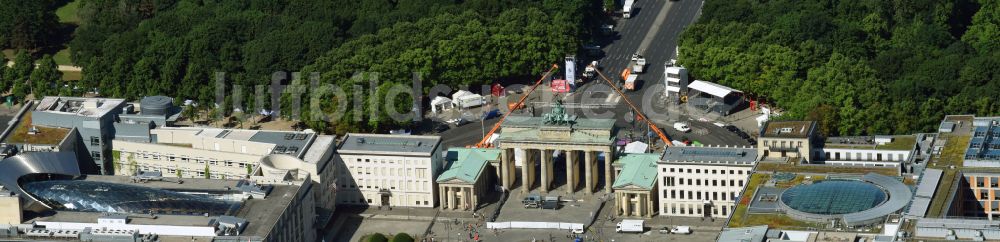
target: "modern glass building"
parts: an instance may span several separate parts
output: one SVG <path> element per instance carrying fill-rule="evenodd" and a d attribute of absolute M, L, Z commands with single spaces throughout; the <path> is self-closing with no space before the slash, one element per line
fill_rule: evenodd
<path fill-rule="evenodd" d="M 188 194 L 179 192 L 139 186 L 95 181 L 73 180 L 50 180 L 46 181 L 35 181 L 22 184 L 22 189 L 58 210 L 90 212 L 149 214 L 206 215 L 212 216 L 221 215 L 229 215 L 239 209 L 240 201 L 228 201 L 201 195 Z"/>
<path fill-rule="evenodd" d="M 855 180 L 829 180 L 825 181 L 820 181 L 814 184 L 800 185 L 789 189 L 781 194 L 781 201 L 790 208 L 804 212 L 818 214 L 845 214 L 863 211 L 870 209 L 886 201 L 888 196 L 882 189 L 873 184 Z"/>
<path fill-rule="evenodd" d="M 839 179 L 820 181 L 813 184 L 799 185 L 783 191 L 779 197 L 778 207 L 787 215 L 798 220 L 823 223 L 837 221 L 849 227 L 862 226 L 883 222 L 887 216 L 898 212 L 908 204 L 913 196 L 911 189 L 896 178 L 873 173 L 869 173 L 857 179 Z"/>

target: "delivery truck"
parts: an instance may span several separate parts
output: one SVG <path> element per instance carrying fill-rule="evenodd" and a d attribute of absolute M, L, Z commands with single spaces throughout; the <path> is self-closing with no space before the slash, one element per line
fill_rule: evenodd
<path fill-rule="evenodd" d="M 622 13 L 622 17 L 626 19 L 629 19 L 631 16 L 632 9 L 635 1 L 633 0 L 626 0 L 623 6 Z"/>
<path fill-rule="evenodd" d="M 643 73 L 645 67 L 647 63 L 645 58 L 639 54 L 633 54 L 631 59 L 631 63 L 632 73 L 637 73 L 635 74 Z"/>
<path fill-rule="evenodd" d="M 644 232 L 644 220 L 634 220 L 626 219 L 616 224 L 616 232 L 621 233 L 640 233 Z"/>

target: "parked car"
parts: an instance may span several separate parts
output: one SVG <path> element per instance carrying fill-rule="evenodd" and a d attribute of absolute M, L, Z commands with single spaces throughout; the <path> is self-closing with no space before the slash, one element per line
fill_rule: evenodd
<path fill-rule="evenodd" d="M 523 204 L 525 208 L 539 208 L 541 205 L 541 196 L 537 194 L 528 194 L 522 201 Z"/>
<path fill-rule="evenodd" d="M 681 122 L 675 122 L 673 126 L 675 130 L 682 132 L 686 132 L 684 133 L 691 131 L 691 128 L 689 127 L 687 123 Z"/>
<path fill-rule="evenodd" d="M 670 228 L 666 226 L 665 226 L 660 229 L 659 228 L 659 233 L 662 234 L 667 234 L 671 232 Z"/>

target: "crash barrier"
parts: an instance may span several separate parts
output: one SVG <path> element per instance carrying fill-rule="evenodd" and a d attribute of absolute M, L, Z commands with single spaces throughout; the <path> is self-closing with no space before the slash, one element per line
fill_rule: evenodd
<path fill-rule="evenodd" d="M 487 229 L 510 229 L 514 228 L 518 229 L 555 229 L 578 230 L 583 230 L 584 225 L 580 223 L 573 223 L 551 222 L 529 222 L 512 221 L 508 222 L 487 222 Z"/>

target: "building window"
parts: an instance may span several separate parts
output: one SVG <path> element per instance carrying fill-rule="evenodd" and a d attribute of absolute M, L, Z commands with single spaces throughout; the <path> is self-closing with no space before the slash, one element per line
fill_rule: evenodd
<path fill-rule="evenodd" d="M 669 198 L 674 199 L 676 198 L 676 192 L 675 190 L 671 190 L 671 197 Z"/>
<path fill-rule="evenodd" d="M 670 168 L 670 172 L 675 172 L 675 169 L 674 168 Z"/>
<path fill-rule="evenodd" d="M 100 145 L 100 137 L 95 136 L 91 136 L 90 138 L 90 142 L 92 146 L 95 146 Z"/>
<path fill-rule="evenodd" d="M 743 187 L 744 185 L 744 181 L 742 180 L 741 179 L 738 183 L 740 187 Z"/>
<path fill-rule="evenodd" d="M 97 151 L 92 151 L 91 154 L 92 158 L 98 160 L 102 159 L 101 158 L 101 153 Z"/>

